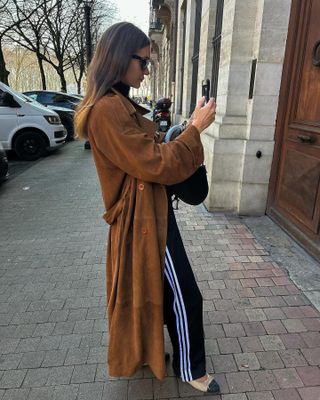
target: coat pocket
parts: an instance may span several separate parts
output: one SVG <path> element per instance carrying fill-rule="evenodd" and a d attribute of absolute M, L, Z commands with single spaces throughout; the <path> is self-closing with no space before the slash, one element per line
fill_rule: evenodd
<path fill-rule="evenodd" d="M 114 224 L 121 213 L 126 203 L 129 193 L 131 185 L 131 181 L 130 180 L 126 180 L 122 192 L 118 201 L 109 209 L 103 214 L 103 219 L 110 225 Z"/>

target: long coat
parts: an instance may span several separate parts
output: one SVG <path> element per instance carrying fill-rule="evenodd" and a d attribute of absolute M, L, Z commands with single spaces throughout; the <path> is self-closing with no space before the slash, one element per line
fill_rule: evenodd
<path fill-rule="evenodd" d="M 192 124 L 175 140 L 167 144 L 161 143 L 154 123 L 143 116 L 142 108 L 134 106 L 126 97 L 115 90 L 99 100 L 93 107 L 88 120 L 88 135 L 102 191 L 105 208 L 104 219 L 110 225 L 107 250 L 107 300 L 109 335 L 108 362 L 110 376 L 132 376 L 144 363 L 148 363 L 155 376 L 161 380 L 166 376 L 164 354 L 163 304 L 164 261 L 167 230 L 167 204 L 166 185 L 177 183 L 189 177 L 203 161 L 203 149 L 198 131 Z"/>

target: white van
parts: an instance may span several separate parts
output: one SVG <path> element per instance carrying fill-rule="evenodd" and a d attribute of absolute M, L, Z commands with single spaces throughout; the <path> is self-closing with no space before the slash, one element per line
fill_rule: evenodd
<path fill-rule="evenodd" d="M 60 119 L 57 113 L 19 94 L 1 82 L 0 83 L 0 140 L 5 150 L 14 150 L 18 157 L 24 160 L 35 160 L 43 155 L 47 148 L 52 148 L 60 146 L 64 143 L 67 136 L 67 132 Z"/>

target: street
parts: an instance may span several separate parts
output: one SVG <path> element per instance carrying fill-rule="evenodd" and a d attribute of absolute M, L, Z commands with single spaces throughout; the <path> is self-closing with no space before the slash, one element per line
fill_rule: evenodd
<path fill-rule="evenodd" d="M 102 199 L 91 152 L 83 149 L 83 142 L 74 141 L 24 168 L 22 164 L 0 188 L 0 400 L 90 400 L 195 399 L 204 395 L 174 377 L 171 365 L 168 365 L 168 377 L 162 382 L 155 379 L 148 368 L 144 367 L 134 376 L 129 379 L 110 378 L 106 369 L 106 350 L 108 342 L 105 297 L 105 247 L 107 226 L 102 218 L 103 210 Z M 177 218 L 183 239 L 204 300 L 204 314 L 207 362 L 208 371 L 214 370 L 222 391 L 221 396 L 204 396 L 208 400 L 320 400 L 320 314 L 309 299 L 319 306 L 319 292 L 311 284 L 320 277 L 320 266 L 298 247 L 266 217 L 259 218 L 259 224 L 233 215 L 207 212 L 203 206 L 192 207 L 180 203 Z M 294 283 L 290 276 L 290 257 L 295 259 L 293 249 L 299 253 L 300 269 L 312 269 L 312 275 L 301 278 L 294 272 Z M 271 239 L 278 235 L 279 252 L 274 256 L 266 240 L 266 234 L 259 234 L 257 225 L 264 224 Z M 166 331 L 166 351 L 172 351 Z"/>

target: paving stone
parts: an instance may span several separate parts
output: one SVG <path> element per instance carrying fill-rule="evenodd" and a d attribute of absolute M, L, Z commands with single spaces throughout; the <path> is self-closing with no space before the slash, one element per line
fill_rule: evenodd
<path fill-rule="evenodd" d="M 271 335 L 267 336 L 260 336 L 260 340 L 262 344 L 262 345 L 266 351 L 271 350 L 283 350 L 286 348 L 285 347 L 281 339 L 278 335 Z"/>
<path fill-rule="evenodd" d="M 222 354 L 227 354 L 236 353 L 240 353 L 241 351 L 241 349 L 238 340 L 235 338 L 221 338 L 217 340 L 221 355 Z"/>
<path fill-rule="evenodd" d="M 82 336 L 81 338 L 80 347 L 97 347 L 101 345 L 101 340 L 102 336 L 101 331 L 100 333 L 96 333 L 80 335 Z"/>
<path fill-rule="evenodd" d="M 249 322 L 250 321 L 265 321 L 267 318 L 262 309 L 247 309 L 249 310 L 245 310 L 246 315 L 247 314 Z"/>
<path fill-rule="evenodd" d="M 70 350 L 69 348 L 64 364 L 66 365 L 85 364 L 87 361 L 89 353 L 89 348 L 71 348 Z"/>
<path fill-rule="evenodd" d="M 16 326 L 16 329 L 12 335 L 12 337 L 17 338 L 27 338 L 33 336 L 35 336 L 34 333 L 35 330 L 38 325 L 39 324 L 24 324 Z"/>
<path fill-rule="evenodd" d="M 27 390 L 30 390 L 28 400 L 54 400 L 54 387 L 36 387 L 38 388 L 33 388 Z"/>
<path fill-rule="evenodd" d="M 320 397 L 320 387 L 310 387 L 306 388 L 299 388 L 298 391 L 302 399 L 303 400 L 318 400 Z"/>
<path fill-rule="evenodd" d="M 227 337 L 241 337 L 246 336 L 245 332 L 241 324 L 239 323 L 235 323 L 233 324 L 223 324 L 223 328 Z"/>
<path fill-rule="evenodd" d="M 294 368 L 285 368 L 287 369 L 282 369 L 274 370 L 273 372 L 279 384 L 280 388 L 295 388 L 303 386 L 303 383 Z"/>
<path fill-rule="evenodd" d="M 115 380 L 113 381 L 109 381 L 104 384 L 103 396 L 102 397 L 103 399 L 114 400 L 128 400 L 128 380 Z"/>
<path fill-rule="evenodd" d="M 301 351 L 309 364 L 312 365 L 320 365 L 320 348 L 311 349 L 307 348 L 308 349 L 301 349 Z"/>
<path fill-rule="evenodd" d="M 50 323 L 37 324 L 33 332 L 32 336 L 35 337 L 39 337 L 48 336 L 52 335 L 52 333 L 55 327 L 55 323 L 52 322 Z"/>
<path fill-rule="evenodd" d="M 288 320 L 283 320 L 283 323 L 289 333 L 293 333 L 306 332 L 307 330 L 307 329 L 301 321 L 302 320 L 296 319 L 286 319 Z"/>
<path fill-rule="evenodd" d="M 34 368 L 39 368 L 41 365 L 45 356 L 45 352 L 43 351 L 39 351 L 37 352 L 31 352 L 23 354 L 22 360 L 21 361 L 19 365 L 19 369 Z"/>
<path fill-rule="evenodd" d="M 49 322 L 61 322 L 66 321 L 68 317 L 69 311 L 68 309 L 64 310 L 53 310 L 50 315 L 49 320 Z"/>
<path fill-rule="evenodd" d="M 102 363 L 104 364 L 97 364 L 97 368 L 96 372 L 95 381 L 100 381 L 104 382 L 109 379 L 109 375 L 108 375 L 106 363 Z M 172 376 L 174 375 L 172 371 Z"/>
<path fill-rule="evenodd" d="M 67 321 L 69 322 L 57 322 L 54 329 L 53 334 L 54 335 L 65 335 L 72 334 L 73 332 L 74 327 L 75 323 L 73 322 Z"/>
<path fill-rule="evenodd" d="M 275 399 L 276 400 L 301 400 L 301 398 L 297 390 L 292 388 L 288 388 L 290 389 L 285 389 L 275 390 L 272 392 Z"/>
<path fill-rule="evenodd" d="M 45 355 L 44 359 L 42 363 L 42 367 L 47 367 L 62 366 L 64 363 L 66 357 L 67 351 L 65 350 L 52 350 L 46 352 Z"/>
<path fill-rule="evenodd" d="M 315 366 L 304 366 L 300 367 L 297 367 L 296 370 L 298 374 L 303 382 L 304 386 L 320 386 L 320 371 L 319 367 Z"/>
<path fill-rule="evenodd" d="M 19 388 L 21 385 L 24 379 L 27 372 L 27 370 L 10 370 L 8 371 L 4 371 L 4 372 L 0 381 L 0 389 L 15 388 Z"/>
<path fill-rule="evenodd" d="M 216 355 L 211 357 L 213 363 L 214 371 L 215 373 L 228 372 L 232 372 L 232 371 L 236 372 L 238 369 L 234 360 L 233 355 Z"/>
<path fill-rule="evenodd" d="M 250 376 L 254 385 L 254 386 L 257 391 L 269 391 L 274 389 L 278 389 L 280 388 L 274 376 L 271 371 L 250 371 Z"/>
<path fill-rule="evenodd" d="M 0 395 L 0 399 L 5 400 L 27 400 L 29 395 L 30 389 L 9 389 L 7 390 L 6 390 L 4 395 L 2 398 Z"/>
<path fill-rule="evenodd" d="M 228 323 L 229 321 L 228 315 L 225 312 L 221 311 L 210 311 L 209 310 L 208 315 L 210 322 L 215 323 Z"/>
<path fill-rule="evenodd" d="M 59 345 L 59 348 L 62 349 L 66 349 L 75 347 L 79 347 L 80 344 L 82 339 L 82 336 L 78 334 L 73 334 L 69 335 L 64 335 L 61 337 L 61 341 Z"/>
<path fill-rule="evenodd" d="M 264 327 L 261 322 L 245 322 L 242 324 L 247 336 L 251 336 L 264 335 L 266 334 L 266 331 Z"/>
<path fill-rule="evenodd" d="M 80 397 L 80 394 L 79 385 L 72 385 L 68 384 L 70 385 L 61 385 L 55 386 L 53 387 L 54 391 L 54 393 L 53 400 L 81 400 L 79 399 L 84 400 L 85 398 Z M 98 394 L 93 390 L 92 391 L 92 395 L 91 399 L 98 400 L 99 400 Z M 79 392 L 79 397 L 77 397 L 78 395 L 78 390 Z"/>
<path fill-rule="evenodd" d="M 256 370 L 260 369 L 260 365 L 258 360 L 255 354 L 253 353 L 243 353 L 241 354 L 235 354 L 234 356 L 239 370 L 242 371 Z"/>
<path fill-rule="evenodd" d="M 106 320 L 104 319 L 96 319 L 95 321 L 94 319 L 94 323 L 93 330 L 95 332 L 107 332 L 108 329 Z"/>
<path fill-rule="evenodd" d="M 275 400 L 273 395 L 272 392 L 268 391 L 264 391 L 266 392 L 251 392 L 247 394 L 248 400 Z M 292 400 L 291 398 L 290 400 Z"/>
<path fill-rule="evenodd" d="M 72 366 L 59 366 L 57 367 L 53 367 L 49 369 L 49 373 L 46 385 L 68 385 L 70 382 L 74 367 Z"/>
<path fill-rule="evenodd" d="M 225 334 L 223 329 L 221 325 L 219 324 L 212 324 L 214 325 L 204 326 L 205 337 L 208 338 L 221 338 L 225 337 Z"/>
<path fill-rule="evenodd" d="M 41 387 L 45 386 L 46 383 L 49 375 L 50 369 L 48 368 L 39 368 L 37 369 L 33 369 L 25 370 L 23 371 L 27 371 L 27 373 L 23 382 L 23 386 L 26 387 Z"/>
<path fill-rule="evenodd" d="M 106 362 L 107 355 L 106 352 L 106 347 L 103 347 L 102 346 L 98 347 L 90 348 L 89 356 L 88 357 L 87 362 L 88 364 L 95 363 L 102 363 Z"/>
<path fill-rule="evenodd" d="M 280 337 L 283 343 L 287 349 L 297 349 L 309 347 L 307 345 L 300 334 L 281 334 Z"/>
<path fill-rule="evenodd" d="M 97 367 L 97 365 L 93 364 L 89 365 L 75 365 L 71 380 L 72 383 L 83 383 L 92 382 L 95 380 L 95 376 Z"/>
<path fill-rule="evenodd" d="M 320 331 L 320 319 L 318 318 L 303 318 L 301 321 L 305 327 L 306 327 L 308 331 Z"/>
<path fill-rule="evenodd" d="M 276 351 L 266 351 L 264 352 L 260 352 L 256 353 L 256 355 L 259 361 L 262 368 L 267 369 L 274 369 L 283 368 L 284 364 Z"/>
<path fill-rule="evenodd" d="M 236 394 L 230 394 L 222 395 L 221 399 L 224 400 L 247 400 L 247 398 L 246 394 L 242 393 L 238 393 Z M 214 400 L 217 396 L 214 397 L 212 395 L 212 397 Z M 207 399 L 207 396 L 206 397 Z"/>
<path fill-rule="evenodd" d="M 318 332 L 303 332 L 305 333 L 301 333 L 301 336 L 308 347 L 313 348 L 318 348 L 320 345 L 320 333 Z"/>
<path fill-rule="evenodd" d="M 73 333 L 77 334 L 78 333 L 91 333 L 93 330 L 94 321 L 92 320 L 89 320 L 85 321 L 76 321 L 75 324 Z"/>
<path fill-rule="evenodd" d="M 287 331 L 286 329 L 280 320 L 272 320 L 270 321 L 263 321 L 263 325 L 266 330 L 266 332 L 270 335 L 274 334 L 287 333 Z"/>
<path fill-rule="evenodd" d="M 261 342 L 260 343 L 259 337 L 253 336 L 249 337 L 241 337 L 239 338 L 239 342 L 241 346 L 243 352 L 248 353 L 254 352 L 263 351 L 263 348 Z"/>
<path fill-rule="evenodd" d="M 179 396 L 177 379 L 175 378 L 167 378 L 162 381 L 156 380 L 158 379 L 153 379 L 153 391 L 154 399 L 161 399 L 168 398 L 170 399 Z"/>
<path fill-rule="evenodd" d="M 101 382 L 97 382 L 93 383 L 85 383 L 78 385 L 74 385 L 75 387 L 75 395 L 77 400 L 90 400 L 92 399 L 97 400 L 101 400 L 104 388 L 104 384 Z M 63 399 L 63 397 L 60 398 Z M 107 399 L 107 397 L 104 398 Z"/>
<path fill-rule="evenodd" d="M 300 350 L 296 349 L 291 349 L 287 350 L 283 350 L 278 352 L 286 367 L 294 367 L 303 366 L 307 365 L 307 362 Z"/>
<path fill-rule="evenodd" d="M 235 311 L 233 310 L 229 310 L 227 313 L 229 319 L 231 323 L 247 322 L 248 320 L 248 318 L 244 311 L 240 310 Z M 226 322 L 228 322 L 227 320 Z"/>
<path fill-rule="evenodd" d="M 51 336 L 46 336 L 42 337 L 42 338 L 38 345 L 38 350 L 54 350 L 59 348 L 63 337 L 60 335 L 49 335 Z"/>
<path fill-rule="evenodd" d="M 228 373 L 227 372 L 226 377 L 228 384 L 231 393 L 237 393 L 254 391 L 254 387 L 251 380 L 249 375 L 248 372 L 237 372 L 235 373 Z"/>
<path fill-rule="evenodd" d="M 139 380 L 131 380 L 129 381 L 128 392 L 128 400 L 142 400 L 153 399 L 152 379 L 143 379 Z"/>
<path fill-rule="evenodd" d="M 268 320 L 286 319 L 286 316 L 281 309 L 277 308 L 266 308 L 263 310 L 265 314 L 266 315 Z"/>
<path fill-rule="evenodd" d="M 0 370 L 4 370 L 17 369 L 20 362 L 22 358 L 23 354 L 24 353 L 20 353 L 16 354 L 5 354 L 0 356 Z"/>

